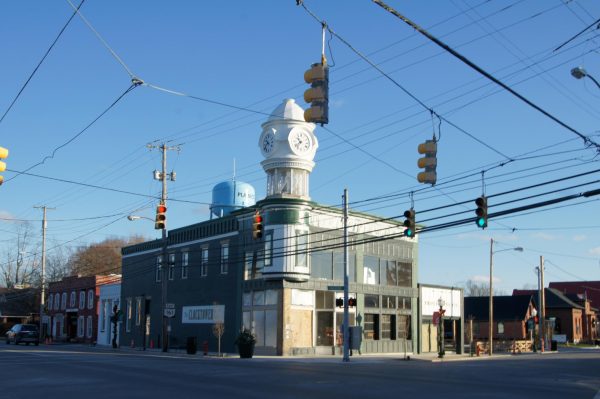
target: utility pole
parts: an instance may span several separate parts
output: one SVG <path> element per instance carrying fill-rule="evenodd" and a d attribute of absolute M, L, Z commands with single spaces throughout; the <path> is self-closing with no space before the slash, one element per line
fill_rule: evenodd
<path fill-rule="evenodd" d="M 161 307 L 162 327 L 161 340 L 163 353 L 168 351 L 169 335 L 168 319 L 165 315 L 165 306 L 167 301 L 168 279 L 168 246 L 166 224 L 165 222 L 162 227 L 162 260 L 161 265 L 162 273 L 161 296 Z M 161 180 L 162 184 L 162 188 L 160 205 L 166 206 L 167 194 L 167 178 L 174 182 L 176 177 L 175 172 L 167 173 L 167 150 L 174 150 L 180 151 L 180 146 L 167 147 L 164 143 L 159 146 L 150 143 L 146 146 L 151 150 L 157 148 L 161 150 L 162 158 L 162 171 L 160 172 L 155 170 L 153 174 L 155 180 Z"/>
<path fill-rule="evenodd" d="M 343 201 L 343 220 L 344 230 L 343 234 L 344 250 L 344 303 L 343 326 L 343 362 L 349 362 L 349 341 L 350 337 L 349 332 L 349 306 L 348 302 L 349 298 L 349 279 L 348 250 L 348 190 L 344 188 Z"/>
<path fill-rule="evenodd" d="M 493 352 L 493 243 L 493 239 L 490 239 L 490 265 L 489 288 L 489 332 L 489 356 L 492 356 Z"/>
<path fill-rule="evenodd" d="M 540 290 L 539 295 L 540 309 L 539 320 L 540 342 L 540 348 L 541 352 L 544 352 L 545 348 L 544 346 L 545 342 L 544 321 L 545 315 L 545 303 L 544 280 L 544 261 L 543 256 L 540 256 L 540 264 L 539 268 L 540 274 Z"/>
<path fill-rule="evenodd" d="M 46 282 L 45 279 L 46 257 L 46 236 L 47 220 L 46 218 L 47 214 L 47 210 L 53 210 L 57 208 L 49 208 L 45 206 L 34 206 L 34 208 L 43 210 L 42 231 L 42 253 L 41 276 L 41 291 L 39 323 L 40 325 L 39 332 L 41 341 L 45 337 L 45 333 L 43 327 L 43 319 L 45 303 L 45 286 Z"/>

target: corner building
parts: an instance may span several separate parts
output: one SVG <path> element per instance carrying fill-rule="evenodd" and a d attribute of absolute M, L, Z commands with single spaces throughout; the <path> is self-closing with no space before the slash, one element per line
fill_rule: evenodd
<path fill-rule="evenodd" d="M 318 145 L 314 124 L 304 122 L 302 108 L 289 98 L 276 108 L 263 126 L 258 145 L 265 159 L 261 163 L 267 175 L 267 197 L 254 205 L 232 210 L 215 219 L 169 231 L 166 252 L 160 239 L 123 248 L 122 302 L 124 306 L 122 342 L 144 347 L 160 345 L 162 326 L 161 301 L 175 308 L 175 315 L 168 319 L 170 334 L 168 338 L 170 346 L 184 346 L 189 339 L 195 340 L 201 348 L 206 341 L 211 352 L 216 351 L 216 339 L 212 329 L 215 323 L 223 322 L 222 352 L 235 352 L 234 340 L 241 328 L 251 329 L 257 337 L 255 353 L 287 356 L 313 354 L 337 354 L 342 352 L 342 335 L 343 307 L 336 307 L 336 298 L 343 298 L 344 257 L 343 252 L 343 213 L 341 209 L 318 205 L 309 197 L 309 177 L 315 165 L 313 161 Z M 356 298 L 356 306 L 350 308 L 350 325 L 361 327 L 361 353 L 378 353 L 412 351 L 416 336 L 417 272 L 417 240 L 402 237 L 404 228 L 401 223 L 362 213 L 350 212 L 348 221 L 349 271 L 349 298 Z M 261 239 L 253 239 L 253 222 L 256 211 L 263 217 L 263 233 Z M 167 272 L 162 273 L 162 257 L 168 257 Z M 167 278 L 166 291 L 162 280 L 163 275 Z"/>

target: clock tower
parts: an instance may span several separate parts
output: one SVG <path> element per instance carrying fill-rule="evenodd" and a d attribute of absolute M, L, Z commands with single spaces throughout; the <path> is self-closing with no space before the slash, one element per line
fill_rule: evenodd
<path fill-rule="evenodd" d="M 267 174 L 267 198 L 294 198 L 310 200 L 309 191 L 309 176 L 315 164 L 313 161 L 318 147 L 318 140 L 314 134 L 315 124 L 304 121 L 304 110 L 291 99 L 285 99 L 272 113 L 266 122 L 262 124 L 262 133 L 259 140 L 259 147 L 265 159 L 260 163 Z"/>

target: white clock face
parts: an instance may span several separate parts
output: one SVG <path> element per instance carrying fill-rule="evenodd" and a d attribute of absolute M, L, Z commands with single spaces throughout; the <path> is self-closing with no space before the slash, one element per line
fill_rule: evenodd
<path fill-rule="evenodd" d="M 307 152 L 311 149 L 312 145 L 312 141 L 310 136 L 306 132 L 298 131 L 291 134 L 290 133 L 289 140 L 292 148 L 295 152 L 299 153 L 303 153 Z"/>
<path fill-rule="evenodd" d="M 275 142 L 275 138 L 273 134 L 274 133 L 269 132 L 264 136 L 261 144 L 263 152 L 266 154 L 268 154 L 273 150 Z"/>

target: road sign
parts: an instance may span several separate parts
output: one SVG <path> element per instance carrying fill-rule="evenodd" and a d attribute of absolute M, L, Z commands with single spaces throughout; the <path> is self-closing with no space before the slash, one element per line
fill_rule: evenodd
<path fill-rule="evenodd" d="M 164 316 L 170 318 L 174 317 L 175 315 L 175 309 L 169 309 L 165 308 L 164 311 Z"/>
<path fill-rule="evenodd" d="M 344 290 L 344 286 L 328 286 L 327 289 L 331 291 L 342 291 Z"/>
<path fill-rule="evenodd" d="M 165 309 L 175 309 L 175 304 L 173 303 L 165 303 Z"/>

